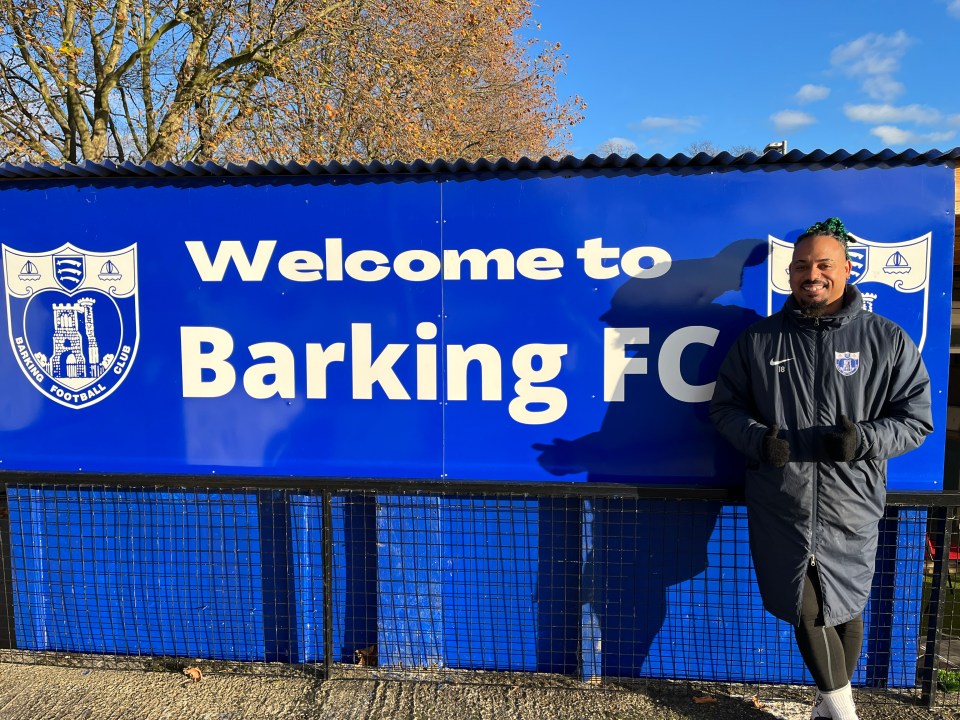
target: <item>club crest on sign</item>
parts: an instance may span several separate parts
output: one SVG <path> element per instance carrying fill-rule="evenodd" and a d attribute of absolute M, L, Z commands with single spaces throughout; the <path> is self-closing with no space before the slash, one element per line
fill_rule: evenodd
<path fill-rule="evenodd" d="M 932 232 L 913 239 L 899 242 L 882 243 L 850 235 L 854 241 L 849 246 L 851 272 L 848 283 L 859 288 L 862 296 L 863 309 L 868 312 L 876 312 L 892 320 L 905 329 L 922 351 L 926 337 L 929 300 L 930 254 Z M 789 266 L 792 259 L 793 244 L 769 235 L 769 245 L 767 310 L 769 315 L 776 311 L 791 292 L 789 281 Z"/>
<path fill-rule="evenodd" d="M 139 337 L 137 262 L 137 244 L 111 252 L 91 252 L 68 243 L 50 251 L 38 253 L 20 251 L 6 245 L 2 247 L 8 330 L 12 350 L 21 369 L 35 388 L 57 403 L 75 409 L 85 408 L 109 396 L 127 377 L 136 355 Z"/>
<path fill-rule="evenodd" d="M 842 352 L 835 352 L 835 365 L 840 374 L 846 376 L 851 376 L 855 374 L 859 368 L 860 362 L 860 353 Z"/>

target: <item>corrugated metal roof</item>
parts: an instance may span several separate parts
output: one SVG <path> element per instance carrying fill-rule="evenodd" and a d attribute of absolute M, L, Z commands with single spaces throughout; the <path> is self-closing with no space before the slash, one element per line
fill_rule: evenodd
<path fill-rule="evenodd" d="M 237 178 L 261 177 L 350 176 L 471 175 L 475 174 L 544 175 L 619 170 L 647 172 L 699 169 L 712 170 L 774 168 L 784 166 L 825 168 L 830 167 L 885 167 L 948 164 L 960 160 L 960 147 L 946 151 L 932 150 L 922 153 L 909 149 L 898 153 L 888 149 L 876 153 L 863 150 L 853 153 L 841 150 L 830 153 L 818 149 L 807 154 L 795 149 L 784 155 L 772 150 L 760 155 L 749 153 L 737 157 L 725 152 L 714 155 L 703 153 L 690 157 L 680 153 L 668 158 L 658 153 L 648 158 L 636 154 L 625 158 L 616 155 L 602 157 L 591 155 L 581 159 L 571 156 L 560 159 L 551 158 L 468 162 L 464 160 L 426 162 L 420 159 L 410 163 L 351 162 L 347 166 L 335 161 L 326 164 L 271 161 L 263 164 L 251 161 L 243 165 L 207 162 L 201 165 L 191 162 L 180 164 L 169 162 L 161 165 L 86 161 L 76 164 L 0 164 L 0 178 L 16 180 L 49 180 L 141 178 L 159 179 L 232 177 Z"/>

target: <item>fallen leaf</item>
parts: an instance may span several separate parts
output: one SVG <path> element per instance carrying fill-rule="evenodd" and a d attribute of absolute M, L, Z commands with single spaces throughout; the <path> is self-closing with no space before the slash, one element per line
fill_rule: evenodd
<path fill-rule="evenodd" d="M 378 649 L 376 643 L 365 648 L 355 650 L 355 656 L 357 666 L 374 667 L 378 665 Z"/>
<path fill-rule="evenodd" d="M 189 678 L 194 682 L 200 683 L 202 679 L 202 674 L 201 670 L 197 667 L 190 667 L 183 670 L 183 674 Z"/>
<path fill-rule="evenodd" d="M 693 698 L 693 702 L 700 704 L 717 702 L 716 698 L 708 695 L 702 696 L 697 696 Z"/>
<path fill-rule="evenodd" d="M 756 709 L 764 709 L 765 705 L 759 698 L 756 694 L 752 697 L 752 701 Z"/>

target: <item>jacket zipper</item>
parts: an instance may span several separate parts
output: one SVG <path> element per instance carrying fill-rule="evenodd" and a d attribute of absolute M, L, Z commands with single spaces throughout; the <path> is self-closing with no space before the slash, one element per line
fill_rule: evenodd
<path fill-rule="evenodd" d="M 810 564 L 816 567 L 816 543 L 820 477 L 820 463 L 816 461 L 815 466 L 811 519 L 810 549 L 811 553 Z M 813 377 L 815 397 L 814 412 L 818 416 L 821 403 L 822 384 L 816 381 L 821 377 L 822 331 L 819 316 L 814 321 L 816 337 L 815 346 L 815 373 Z M 819 571 L 817 575 L 819 581 Z"/>
<path fill-rule="evenodd" d="M 826 652 L 828 676 L 833 677 L 832 665 L 833 661 L 830 651 L 830 644 L 827 637 L 825 625 L 820 627 L 823 640 L 823 646 Z M 816 557 L 815 553 L 811 553 L 809 562 L 815 573 L 817 582 L 820 587 L 820 597 L 823 598 L 823 584 L 817 566 Z M 825 609 L 821 606 L 820 611 L 822 616 Z"/>

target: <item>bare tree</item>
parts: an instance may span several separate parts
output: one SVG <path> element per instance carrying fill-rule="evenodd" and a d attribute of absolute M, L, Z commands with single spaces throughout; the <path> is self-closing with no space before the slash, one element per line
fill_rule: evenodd
<path fill-rule="evenodd" d="M 700 140 L 691 143 L 687 149 L 687 154 L 691 156 L 701 153 L 705 153 L 711 155 L 717 155 L 721 150 L 712 142 L 708 140 Z"/>
<path fill-rule="evenodd" d="M 622 157 L 627 157 L 637 152 L 637 147 L 635 143 L 623 138 L 610 138 L 602 143 L 597 147 L 596 154 L 602 157 L 614 154 L 616 154 Z"/>
<path fill-rule="evenodd" d="M 735 156 L 740 156 L 747 153 L 759 154 L 757 149 L 753 146 L 737 144 L 731 146 L 727 149 L 721 148 L 716 145 L 711 141 L 707 140 L 701 140 L 692 143 L 688 146 L 687 153 L 690 157 L 702 152 L 711 155 L 717 155 L 725 150 Z"/>

